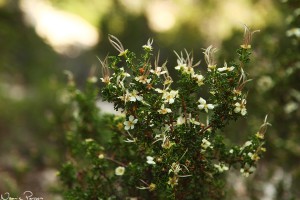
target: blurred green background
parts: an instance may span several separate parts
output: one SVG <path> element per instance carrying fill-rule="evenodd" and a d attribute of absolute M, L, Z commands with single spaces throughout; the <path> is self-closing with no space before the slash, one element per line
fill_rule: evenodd
<path fill-rule="evenodd" d="M 185 48 L 189 51 L 193 50 L 196 60 L 202 60 L 200 65 L 205 68 L 202 51 L 211 44 L 219 48 L 218 55 L 220 65 L 226 60 L 234 58 L 236 49 L 242 43 L 243 23 L 254 29 L 261 29 L 260 34 L 254 34 L 252 64 L 246 69 L 253 81 L 248 84 L 248 120 L 242 120 L 230 125 L 225 134 L 235 143 L 243 143 L 249 133 L 256 132 L 266 113 L 272 126 L 267 133 L 267 155 L 260 161 L 257 173 L 246 180 L 233 171 L 228 178 L 229 183 L 230 199 L 300 199 L 300 29 L 300 0 L 229 0 L 225 1 L 213 0 L 52 0 L 0 0 L 0 152 L 0 194 L 7 192 L 17 196 L 28 190 L 47 199 L 61 199 L 59 192 L 59 184 L 56 177 L 57 170 L 65 158 L 65 131 L 69 125 L 65 93 L 66 79 L 62 71 L 67 70 L 73 72 L 78 86 L 82 87 L 93 66 L 97 67 L 95 75 L 101 77 L 97 57 L 103 58 L 108 53 L 112 54 L 116 53 L 107 40 L 107 35 L 112 34 L 118 37 L 126 48 L 138 53 L 149 38 L 154 38 L 154 50 L 160 50 L 161 60 L 167 60 L 170 71 L 175 66 L 176 58 L 172 50 L 180 51 Z M 112 110 L 108 104 L 98 103 L 103 110 Z"/>

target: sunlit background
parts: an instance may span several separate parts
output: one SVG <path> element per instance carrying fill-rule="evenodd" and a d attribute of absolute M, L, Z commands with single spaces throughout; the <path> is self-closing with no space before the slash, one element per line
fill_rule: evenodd
<path fill-rule="evenodd" d="M 253 63 L 247 70 L 254 80 L 249 84 L 248 121 L 240 121 L 231 125 L 225 132 L 236 143 L 243 141 L 249 133 L 255 131 L 264 118 L 265 114 L 269 114 L 270 121 L 273 125 L 268 132 L 267 141 L 268 151 L 266 157 L 261 161 L 257 173 L 248 179 L 244 179 L 233 172 L 229 177 L 231 199 L 295 199 L 299 198 L 300 176 L 300 104 L 300 4 L 299 0 L 175 0 L 10 0 L 0 0 L 0 173 L 0 194 L 7 192 L 17 195 L 27 190 L 31 190 L 47 199 L 61 199 L 56 172 L 64 158 L 65 147 L 64 134 L 66 123 L 64 116 L 64 90 L 66 83 L 64 70 L 72 71 L 80 88 L 93 67 L 97 68 L 94 75 L 101 77 L 97 57 L 103 58 L 107 53 L 114 54 L 115 50 L 110 46 L 107 38 L 108 34 L 113 34 L 120 39 L 125 47 L 137 52 L 141 50 L 141 46 L 146 43 L 148 38 L 154 38 L 154 50 L 160 50 L 161 57 L 168 60 L 170 70 L 175 64 L 175 57 L 173 50 L 179 51 L 185 48 L 193 52 L 197 59 L 202 60 L 202 49 L 212 44 L 219 49 L 218 53 L 220 64 L 234 57 L 235 49 L 242 43 L 243 25 L 246 24 L 252 28 L 261 30 L 259 34 L 255 34 L 253 42 Z M 112 112 L 112 106 L 98 101 L 103 112 Z"/>

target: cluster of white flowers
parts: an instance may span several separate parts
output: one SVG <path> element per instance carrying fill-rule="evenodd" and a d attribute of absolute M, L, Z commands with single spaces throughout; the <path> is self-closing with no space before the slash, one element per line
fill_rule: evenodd
<path fill-rule="evenodd" d="M 250 165 L 247 163 L 246 163 L 244 167 L 240 169 L 240 173 L 241 172 L 243 176 L 247 177 L 257 169 L 255 167 Z"/>
<path fill-rule="evenodd" d="M 202 147 L 201 151 L 204 152 L 208 149 L 206 148 L 212 148 L 211 144 L 212 143 L 207 140 L 208 139 L 203 138 L 202 140 L 201 147 Z"/>
<path fill-rule="evenodd" d="M 173 173 L 173 177 L 169 177 L 169 181 L 167 183 L 173 187 L 178 184 L 178 181 L 180 177 L 188 177 L 192 175 L 179 175 L 179 172 L 181 172 L 183 168 L 184 169 L 188 172 L 189 172 L 188 168 L 184 165 L 179 163 L 180 162 L 173 162 L 169 170 L 168 174 Z"/>
<path fill-rule="evenodd" d="M 176 135 L 177 131 L 185 127 L 194 129 L 201 133 L 205 131 L 215 129 L 214 124 L 208 121 L 204 125 L 200 120 L 204 119 L 198 113 L 208 113 L 207 119 L 211 111 L 217 108 L 219 102 L 215 98 L 205 100 L 202 96 L 198 101 L 192 103 L 199 108 L 192 111 L 189 104 L 185 105 L 184 99 L 180 89 L 176 90 L 172 90 L 170 86 L 173 81 L 169 74 L 165 63 L 161 66 L 158 65 L 158 57 L 153 67 L 147 60 L 144 66 L 139 68 L 132 64 L 131 69 L 136 76 L 132 78 L 132 82 L 128 83 L 125 79 L 131 76 L 122 68 L 118 68 L 111 79 L 106 58 L 102 63 L 103 69 L 103 77 L 101 81 L 107 84 L 109 89 L 114 88 L 118 97 L 118 101 L 125 104 L 123 108 L 127 115 L 124 122 L 120 122 L 130 137 L 125 140 L 125 142 L 136 143 L 140 140 L 139 135 L 129 131 L 136 127 L 139 131 L 143 130 L 142 125 L 147 123 L 152 129 L 149 133 L 155 135 L 153 144 L 159 141 L 163 151 L 170 152 L 170 148 L 175 149 L 178 147 Z M 184 55 L 175 53 L 177 56 L 177 66 L 174 68 L 179 71 L 184 78 L 188 77 L 199 86 L 204 85 L 205 77 L 198 72 L 196 68 L 200 63 L 193 64 L 193 58 L 191 54 L 186 51 Z M 235 74 L 233 70 L 236 70 L 234 66 L 228 66 L 225 61 L 224 66 L 218 68 L 215 60 L 214 55 L 217 50 L 210 45 L 203 53 L 206 61 L 209 77 L 216 75 L 216 77 L 228 77 Z M 248 159 L 240 170 L 245 177 L 254 172 L 255 168 L 252 163 L 258 160 L 260 154 L 253 150 L 249 151 L 253 141 L 247 141 L 240 149 L 236 148 L 229 150 L 230 156 L 235 156 L 234 149 L 241 156 Z M 246 103 L 246 97 L 242 95 L 242 89 L 247 81 L 244 74 L 243 70 L 241 70 L 242 75 L 237 87 L 232 89 L 234 98 L 232 104 L 233 108 L 230 113 L 239 113 L 243 116 L 247 114 Z M 187 161 L 185 162 L 186 166 L 180 163 L 181 158 L 177 161 L 172 160 L 165 169 L 165 171 L 169 168 L 168 174 L 169 178 L 167 183 L 173 187 L 178 184 L 179 177 L 185 177 L 191 175 L 178 175 L 183 172 L 189 172 Z M 200 146 L 202 154 L 210 153 L 218 146 L 214 144 L 214 137 L 203 134 Z M 110 41 L 115 48 L 120 52 L 119 56 L 124 56 L 127 63 L 131 55 L 123 47 L 117 38 L 110 36 Z M 146 163 L 149 165 L 162 165 L 163 156 L 154 154 L 154 156 L 146 156 Z M 229 170 L 229 164 L 213 160 L 214 172 L 222 173 Z M 151 55 L 153 40 L 149 39 L 147 43 L 143 47 L 147 55 Z M 145 186 L 137 187 L 139 189 L 147 189 L 151 191 L 156 188 L 156 184 L 143 182 Z M 125 167 L 120 166 L 115 169 L 115 175 L 122 176 L 125 172 Z M 157 115 L 162 119 L 166 126 L 157 126 Z M 149 100 L 153 97 L 151 95 L 149 99 L 148 93 L 155 91 L 153 96 L 158 97 L 153 102 Z M 214 95 L 219 91 L 213 88 L 210 92 Z M 99 159 L 107 158 L 101 152 Z M 265 134 L 260 131 L 257 137 L 261 137 Z M 248 48 L 249 44 L 246 42 L 244 47 Z M 115 86 L 110 85 L 116 80 Z M 213 80 L 212 85 L 218 81 Z M 153 103 L 153 108 L 148 104 Z M 144 105 L 150 106 L 145 109 Z M 162 84 L 160 88 L 155 87 Z M 138 121 L 141 125 L 137 126 Z M 166 163 L 170 161 L 166 159 Z"/>
<path fill-rule="evenodd" d="M 219 164 L 214 164 L 214 166 L 218 171 L 219 172 L 221 173 L 225 171 L 229 170 L 229 167 L 224 164 L 225 163 L 221 163 Z"/>
<path fill-rule="evenodd" d="M 183 74 L 187 74 L 191 75 L 192 78 L 195 79 L 199 87 L 200 86 L 204 84 L 204 76 L 200 74 L 195 73 L 194 68 L 194 67 L 199 65 L 200 63 L 200 61 L 195 64 L 193 64 L 193 58 L 191 57 L 191 53 L 188 53 L 186 50 L 186 57 L 185 59 L 181 51 L 180 57 L 175 51 L 175 53 L 177 56 L 177 66 L 174 68 L 177 70 L 183 73 Z"/>

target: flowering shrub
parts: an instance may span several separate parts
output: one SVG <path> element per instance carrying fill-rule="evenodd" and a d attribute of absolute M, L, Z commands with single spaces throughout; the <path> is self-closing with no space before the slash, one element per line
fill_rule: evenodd
<path fill-rule="evenodd" d="M 230 122 L 247 115 L 246 101 L 247 97 L 245 86 L 249 81 L 244 70 L 249 62 L 251 53 L 251 40 L 253 33 L 245 26 L 244 42 L 237 51 L 238 59 L 218 66 L 214 56 L 216 49 L 211 46 L 203 51 L 207 67 L 198 67 L 200 62 L 194 63 L 193 54 L 186 51 L 178 53 L 176 52 L 178 81 L 174 82 L 167 68 L 167 62 L 160 64 L 159 55 L 153 60 L 152 40 L 148 40 L 147 44 L 143 46 L 143 54 L 139 56 L 125 48 L 115 36 L 109 35 L 109 41 L 119 52 L 118 56 L 109 56 L 100 61 L 102 66 L 102 76 L 101 80 L 105 85 L 101 90 L 101 96 L 105 101 L 112 102 L 116 110 L 120 110 L 124 115 L 117 116 L 111 115 L 97 115 L 98 110 L 95 103 L 97 94 L 96 79 L 90 78 L 87 84 L 87 90 L 83 92 L 76 90 L 74 84 L 70 84 L 70 91 L 78 113 L 68 135 L 68 139 L 71 148 L 69 162 L 64 165 L 60 172 L 61 179 L 66 187 L 65 195 L 66 199 L 223 199 L 225 195 L 225 172 L 232 168 L 238 168 L 242 175 L 247 177 L 255 171 L 256 164 L 265 150 L 264 145 L 264 135 L 269 124 L 266 117 L 263 123 L 256 133 L 250 135 L 248 140 L 242 145 L 233 145 L 225 143 L 225 139 L 222 134 L 225 126 Z M 104 128 L 96 128 L 101 120 L 105 122 L 110 137 L 106 142 L 100 139 Z"/>

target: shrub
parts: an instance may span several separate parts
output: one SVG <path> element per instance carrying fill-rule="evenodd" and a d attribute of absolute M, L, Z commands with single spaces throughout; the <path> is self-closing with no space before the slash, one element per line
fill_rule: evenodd
<path fill-rule="evenodd" d="M 167 62 L 160 64 L 159 55 L 153 60 L 152 39 L 143 46 L 143 52 L 140 56 L 124 48 L 121 42 L 114 36 L 110 35 L 109 40 L 113 47 L 119 51 L 119 56 L 109 56 L 100 61 L 102 66 L 102 76 L 101 80 L 105 85 L 101 90 L 101 96 L 103 100 L 113 103 L 116 110 L 120 110 L 124 115 L 100 115 L 96 103 L 98 91 L 96 84 L 97 78 L 93 77 L 89 78 L 85 91 L 79 91 L 70 78 L 69 90 L 71 95 L 71 103 L 76 112 L 73 125 L 67 135 L 70 151 L 68 162 L 64 164 L 60 172 L 60 177 L 65 187 L 65 199 L 224 199 L 226 191 L 224 188 L 226 171 L 232 168 L 239 169 L 243 176 L 247 177 L 255 171 L 256 164 L 265 150 L 264 145 L 264 135 L 269 124 L 266 117 L 263 123 L 256 133 L 251 134 L 246 142 L 241 145 L 233 145 L 226 143 L 223 134 L 223 128 L 229 123 L 247 115 L 246 101 L 247 97 L 246 84 L 250 81 L 247 77 L 245 70 L 250 61 L 252 32 L 245 26 L 244 42 L 237 50 L 237 60 L 226 63 L 219 67 L 214 56 L 216 49 L 210 46 L 203 52 L 208 69 L 199 69 L 200 62 L 194 63 L 193 55 L 187 51 L 177 53 L 177 65 L 175 69 L 179 77 L 174 82 L 167 68 Z"/>

